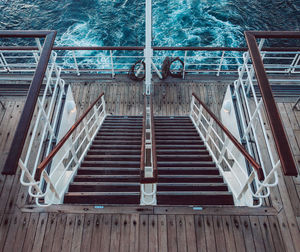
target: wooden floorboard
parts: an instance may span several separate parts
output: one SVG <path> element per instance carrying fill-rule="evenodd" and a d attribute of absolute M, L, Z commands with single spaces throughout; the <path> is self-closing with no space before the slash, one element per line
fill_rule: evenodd
<path fill-rule="evenodd" d="M 299 199 L 300 187 L 300 178 L 280 178 L 280 185 L 272 191 L 272 198 L 274 207 L 266 207 L 255 209 L 232 207 L 204 207 L 200 212 L 190 207 L 125 207 L 105 207 L 101 209 L 97 209 L 92 206 L 51 206 L 43 209 L 29 205 L 27 200 L 27 189 L 19 184 L 19 173 L 14 176 L 0 176 L 0 251 L 125 251 L 231 251 L 299 251 L 300 242 L 298 222 L 300 215 Z M 175 82 L 171 81 L 155 82 L 154 109 L 156 115 L 187 115 L 190 108 L 191 93 L 195 92 L 217 115 L 221 107 L 223 97 L 228 83 Z M 85 110 L 101 91 L 105 91 L 106 108 L 109 113 L 125 115 L 141 115 L 143 102 L 142 87 L 141 83 L 133 82 L 107 82 L 96 81 L 83 83 L 72 83 L 72 90 L 76 101 L 78 113 L 77 117 Z M 0 109 L 0 169 L 2 169 L 13 137 L 13 133 L 25 100 L 24 97 L 0 97 L 7 109 Z M 296 160 L 300 160 L 300 112 L 292 109 L 292 103 L 280 103 L 279 107 Z M 38 148 L 38 141 L 34 146 Z"/>

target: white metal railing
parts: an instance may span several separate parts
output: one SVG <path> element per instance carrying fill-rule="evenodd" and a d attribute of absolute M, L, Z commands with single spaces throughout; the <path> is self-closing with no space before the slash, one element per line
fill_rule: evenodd
<path fill-rule="evenodd" d="M 160 69 L 166 57 L 179 58 L 183 61 L 184 66 L 174 64 L 173 68 L 182 67 L 182 78 L 185 78 L 187 74 L 214 74 L 217 76 L 228 73 L 234 74 L 238 73 L 238 69 L 242 67 L 245 53 L 243 51 L 225 50 L 220 49 L 219 51 L 211 50 L 189 50 L 172 49 L 168 50 L 153 50 L 152 63 L 152 72 L 157 73 L 160 79 L 161 77 Z M 74 72 L 78 74 L 89 72 L 105 73 L 110 74 L 113 79 L 117 73 L 127 73 L 134 63 L 140 60 L 144 60 L 143 50 L 135 50 L 94 50 L 86 50 L 74 49 L 56 50 L 56 63 L 61 68 L 63 73 L 69 73 Z M 274 74 L 281 74 L 286 73 L 295 74 L 300 73 L 300 52 L 294 51 L 268 51 L 261 52 L 264 59 L 264 63 L 267 73 Z M 2 50 L 0 53 L 0 72 L 9 72 L 13 73 L 24 72 L 34 72 L 36 65 L 36 56 L 39 51 L 33 50 Z M 284 81 L 284 77 L 280 79 Z"/>
<path fill-rule="evenodd" d="M 270 194 L 270 187 L 275 187 L 278 183 L 278 175 L 277 171 L 280 166 L 280 161 L 276 152 L 272 147 L 272 139 L 269 135 L 266 126 L 266 120 L 262 98 L 257 96 L 254 88 L 255 78 L 254 70 L 250 60 L 249 52 L 245 52 L 243 56 L 244 60 L 243 66 L 239 68 L 238 73 L 239 73 L 238 78 L 234 83 L 233 97 L 235 97 L 237 113 L 239 114 L 241 131 L 242 133 L 241 139 L 245 142 L 248 150 L 260 163 L 264 173 L 265 178 L 264 182 L 256 181 L 256 191 L 254 195 L 255 197 L 260 199 L 268 197 Z M 282 65 L 275 70 L 274 64 L 265 64 L 266 69 L 272 69 L 278 73 L 296 73 L 297 65 L 297 61 L 299 54 L 295 52 L 292 62 L 289 64 Z M 264 62 L 268 58 L 264 52 L 260 52 Z M 262 39 L 259 45 L 259 49 L 261 49 L 264 43 L 264 39 Z M 259 205 L 263 204 L 262 203 L 261 199 Z M 257 144 L 253 145 L 253 141 Z M 250 92 L 252 97 L 250 99 Z"/>
<path fill-rule="evenodd" d="M 234 144 L 229 137 L 226 136 L 219 125 L 214 120 L 206 110 L 193 96 L 191 103 L 191 109 L 190 116 L 198 132 L 205 144 L 221 174 L 224 178 L 234 196 L 236 206 L 237 205 L 245 205 L 253 207 L 261 206 L 262 202 L 262 199 L 269 196 L 269 190 L 266 194 L 265 189 L 273 185 L 267 184 L 270 180 L 270 176 L 265 177 L 264 181 L 262 182 L 258 179 L 257 172 L 252 165 L 249 165 L 251 170 L 247 171 L 247 165 L 245 157 L 242 153 Z M 258 199 L 258 203 L 255 203 L 254 199 Z"/>
<path fill-rule="evenodd" d="M 77 131 L 74 130 L 74 124 L 66 135 L 68 135 L 67 139 L 62 138 L 60 142 L 56 145 L 60 148 L 51 156 L 54 150 L 51 152 L 46 164 L 41 163 L 41 167 L 42 171 L 40 175 L 40 180 L 35 180 L 38 165 L 35 162 L 31 173 L 27 163 L 20 160 L 19 165 L 22 170 L 21 183 L 26 186 L 29 186 L 29 196 L 36 198 L 36 204 L 40 206 L 47 206 L 56 203 L 56 204 L 63 203 L 64 194 L 77 171 L 92 142 L 103 122 L 106 116 L 104 96 L 102 95 L 99 101 L 91 109 L 89 113 L 82 118 L 79 123 L 82 121 L 82 127 Z M 40 203 L 40 199 L 44 199 L 44 203 Z M 47 167 L 50 169 L 43 169 Z M 30 149 L 26 152 L 29 153 Z"/>

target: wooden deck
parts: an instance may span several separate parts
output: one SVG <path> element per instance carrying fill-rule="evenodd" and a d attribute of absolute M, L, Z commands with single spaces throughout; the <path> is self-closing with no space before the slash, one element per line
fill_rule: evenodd
<path fill-rule="evenodd" d="M 300 235 L 299 231 L 300 219 L 300 179 L 280 176 L 280 184 L 273 189 L 270 199 L 270 207 L 259 208 L 235 207 L 207 207 L 199 210 L 188 207 L 142 207 L 138 206 L 124 207 L 115 206 L 100 208 L 96 206 L 52 206 L 44 209 L 28 206 L 27 188 L 20 185 L 19 180 L 20 170 L 16 176 L 0 176 L 0 251 L 179 251 L 300 251 Z M 191 92 L 197 93 L 214 112 L 219 111 L 225 90 L 228 83 L 193 82 L 186 81 L 182 83 L 168 81 L 155 83 L 155 115 L 180 115 L 187 114 L 189 110 Z M 126 82 L 109 82 L 93 81 L 72 83 L 74 93 L 80 114 L 101 91 L 106 92 L 107 109 L 109 113 L 118 114 L 136 115 L 142 112 L 142 83 Z M 6 109 L 0 108 L 0 170 L 2 170 L 18 119 L 25 101 L 24 97 L 0 97 Z M 300 160 L 300 112 L 291 110 L 292 103 L 282 103 L 278 104 L 296 160 Z"/>

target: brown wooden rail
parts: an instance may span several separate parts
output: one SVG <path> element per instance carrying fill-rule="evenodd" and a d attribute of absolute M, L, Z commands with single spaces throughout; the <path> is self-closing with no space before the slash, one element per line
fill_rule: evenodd
<path fill-rule="evenodd" d="M 36 104 L 40 91 L 47 67 L 51 54 L 52 49 L 56 35 L 56 31 L 17 31 L 19 30 L 12 31 L 4 30 L 0 30 L 0 38 L 44 38 L 44 41 L 40 57 L 32 79 L 25 103 L 23 109 L 22 113 L 20 117 L 8 155 L 3 169 L 2 174 L 9 175 L 15 174 L 17 169 L 19 160 L 21 156 L 23 148 L 34 112 Z"/>
<path fill-rule="evenodd" d="M 281 164 L 282 169 L 284 174 L 290 176 L 297 176 L 298 174 L 296 166 L 294 160 L 281 119 L 273 96 L 271 87 L 264 66 L 263 62 L 256 40 L 258 38 L 279 38 L 300 39 L 300 32 L 286 31 L 246 31 L 245 34 L 246 40 L 249 50 L 256 76 L 258 85 L 261 93 L 262 98 L 270 125 L 277 151 Z"/>
<path fill-rule="evenodd" d="M 192 94 L 194 97 L 207 112 L 214 120 L 216 123 L 222 130 L 231 141 L 236 147 L 243 155 L 247 160 L 254 168 L 257 173 L 259 181 L 264 179 L 264 176 L 263 171 L 261 167 L 255 160 L 245 149 L 239 142 L 222 123 L 214 114 L 198 97 L 195 93 Z"/>
<path fill-rule="evenodd" d="M 150 94 L 150 115 L 151 125 L 152 145 L 152 158 L 153 164 L 152 162 L 153 168 L 153 176 L 151 177 L 145 177 L 145 151 L 146 131 L 146 115 L 147 97 L 148 96 L 144 95 L 144 99 L 143 118 L 143 122 L 142 143 L 141 149 L 140 168 L 140 183 L 146 184 L 149 183 L 157 183 L 157 173 L 158 175 L 157 168 L 156 145 L 155 140 L 155 128 L 154 123 L 153 106 L 152 97 Z"/>
<path fill-rule="evenodd" d="M 37 171 L 35 177 L 36 180 L 39 180 L 42 172 L 47 166 L 51 161 L 56 154 L 61 148 L 68 139 L 79 125 L 87 115 L 90 111 L 102 97 L 104 94 L 104 92 L 102 92 L 98 97 L 89 107 L 81 116 L 73 125 L 65 135 L 53 149 L 49 155 L 41 162 L 37 169 Z"/>
<path fill-rule="evenodd" d="M 144 46 L 53 46 L 53 50 L 59 51 L 72 50 L 94 50 L 101 51 L 110 50 L 115 51 L 113 50 L 122 51 L 140 51 L 144 50 Z M 155 51 L 240 51 L 244 52 L 248 51 L 248 47 L 163 47 L 155 46 L 151 48 Z M 38 50 L 38 47 L 34 46 L 4 46 L 0 47 L 0 51 L 15 51 L 13 50 L 27 51 Z M 291 52 L 300 51 L 300 47 L 264 47 L 261 51 L 276 51 Z"/>

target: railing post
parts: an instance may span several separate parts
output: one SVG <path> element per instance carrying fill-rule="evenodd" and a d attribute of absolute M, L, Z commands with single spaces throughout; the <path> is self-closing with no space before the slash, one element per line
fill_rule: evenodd
<path fill-rule="evenodd" d="M 229 144 L 229 140 L 227 136 L 225 135 L 224 141 L 219 157 L 217 163 L 217 165 L 220 165 L 224 157 L 228 144 Z"/>
<path fill-rule="evenodd" d="M 80 73 L 77 61 L 76 56 L 74 50 L 72 50 L 72 54 L 75 65 L 76 71 L 78 76 L 80 76 Z"/>
<path fill-rule="evenodd" d="M 213 118 L 211 117 L 210 119 L 208 128 L 206 133 L 205 142 L 207 142 L 209 138 L 212 128 L 213 122 Z"/>
<path fill-rule="evenodd" d="M 90 142 L 91 141 L 91 137 L 89 131 L 86 119 L 85 117 L 83 120 L 84 127 L 88 141 Z"/>
<path fill-rule="evenodd" d="M 217 74 L 218 77 L 220 74 L 220 73 L 222 66 L 224 58 L 225 52 L 224 50 L 222 53 L 222 54 L 219 66 Z"/>
<path fill-rule="evenodd" d="M 182 79 L 185 79 L 185 71 L 186 65 L 187 51 L 185 50 L 184 60 L 183 71 Z"/>
<path fill-rule="evenodd" d="M 114 67 L 113 57 L 112 50 L 110 50 L 110 57 L 111 61 L 112 73 L 112 77 L 114 80 L 115 76 Z"/>
<path fill-rule="evenodd" d="M 9 67 L 7 62 L 3 53 L 0 53 L 1 58 L 0 59 L 2 61 L 4 69 L 6 69 L 7 72 L 10 72 L 11 70 Z"/>

